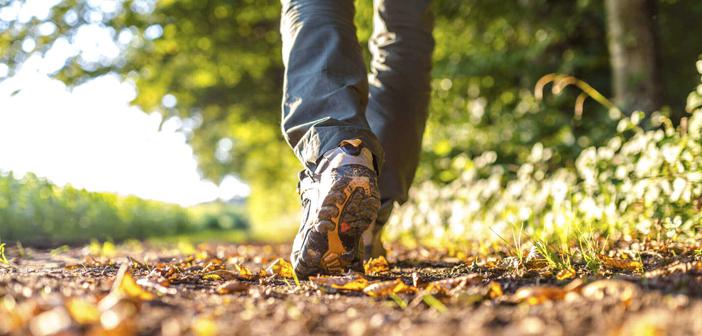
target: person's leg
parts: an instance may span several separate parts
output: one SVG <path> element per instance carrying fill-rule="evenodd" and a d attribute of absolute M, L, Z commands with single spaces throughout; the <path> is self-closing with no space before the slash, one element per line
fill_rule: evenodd
<path fill-rule="evenodd" d="M 353 22 L 354 14 L 353 0 L 282 0 L 281 32 L 283 37 L 283 59 L 286 67 L 284 87 L 282 128 L 286 139 L 305 166 L 298 188 L 301 196 L 303 211 L 302 223 L 292 245 L 291 260 L 296 274 L 303 277 L 319 273 L 340 273 L 350 268 L 362 271 L 362 246 L 361 235 L 376 218 L 381 203 L 377 180 L 377 171 L 382 165 L 382 148 L 369 126 L 365 116 L 368 99 L 368 84 L 364 65 Z"/>
<path fill-rule="evenodd" d="M 401 203 L 405 202 L 418 164 L 422 137 L 427 119 L 430 88 L 431 56 L 434 48 L 433 29 L 433 18 L 430 6 L 431 0 L 374 0 L 374 30 L 369 44 L 372 55 L 371 72 L 369 76 L 370 98 L 366 114 L 367 119 L 374 133 L 378 137 L 385 152 L 385 160 L 379 178 L 382 205 L 374 228 L 368 230 L 366 244 L 370 242 L 372 235 L 376 241 L 371 255 L 380 255 L 379 231 L 388 219 L 395 202 Z"/>
<path fill-rule="evenodd" d="M 282 0 L 281 31 L 283 43 L 283 60 L 285 66 L 282 127 L 285 138 L 307 169 L 312 170 L 324 153 L 337 147 L 345 139 L 359 139 L 374 154 L 376 168 L 381 166 L 383 153 L 381 146 L 369 126 L 365 114 L 368 98 L 368 85 L 366 72 L 353 21 L 355 12 L 353 0 Z"/>

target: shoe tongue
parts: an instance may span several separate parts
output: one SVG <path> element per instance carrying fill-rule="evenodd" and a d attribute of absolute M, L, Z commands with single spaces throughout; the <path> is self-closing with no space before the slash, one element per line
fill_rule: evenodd
<path fill-rule="evenodd" d="M 358 156 L 361 152 L 362 148 L 361 146 L 355 146 L 349 143 L 343 143 L 340 147 L 346 154 L 354 156 Z"/>
<path fill-rule="evenodd" d="M 373 164 L 373 157 L 371 153 L 368 149 L 361 146 L 355 146 L 343 142 L 340 146 L 325 153 L 316 170 L 315 171 L 316 174 L 320 174 L 331 171 L 332 169 L 347 165 L 361 165 L 370 168 L 371 170 L 375 170 Z"/>

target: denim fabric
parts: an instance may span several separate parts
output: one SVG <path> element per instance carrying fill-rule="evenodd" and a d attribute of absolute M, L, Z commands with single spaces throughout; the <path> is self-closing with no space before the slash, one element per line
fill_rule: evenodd
<path fill-rule="evenodd" d="M 427 115 L 430 89 L 431 55 L 435 44 L 432 36 L 433 20 L 429 0 L 374 0 L 374 29 L 369 44 L 372 55 L 369 75 L 366 70 L 353 21 L 355 12 L 353 0 L 282 0 L 281 28 L 285 74 L 282 108 L 282 128 L 285 138 L 307 170 L 313 171 L 318 160 L 326 152 L 337 147 L 342 140 L 361 139 L 374 156 L 376 168 L 380 171 L 379 180 L 382 204 L 378 219 L 379 224 L 386 222 L 395 202 L 401 203 L 407 200 L 407 193 L 415 174 Z"/>

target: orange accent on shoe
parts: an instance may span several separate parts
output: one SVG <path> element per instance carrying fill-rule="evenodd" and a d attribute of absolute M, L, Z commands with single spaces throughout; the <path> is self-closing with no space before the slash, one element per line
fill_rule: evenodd
<path fill-rule="evenodd" d="M 370 184 L 367 177 L 360 177 L 353 180 L 344 188 L 343 192 L 345 196 L 344 202 L 336 205 L 340 212 L 330 220 L 335 224 L 335 228 L 327 232 L 328 244 L 328 249 L 324 254 L 320 260 L 322 267 L 331 272 L 340 272 L 345 268 L 349 266 L 348 263 L 341 260 L 340 256 L 348 252 L 344 247 L 339 235 L 339 222 L 348 203 L 351 199 L 351 195 L 357 188 L 361 188 L 367 195 L 371 195 Z M 350 228 L 349 223 L 342 223 L 341 228 L 343 232 L 347 232 Z M 349 226 L 345 231 L 344 231 L 344 225 Z"/>
<path fill-rule="evenodd" d="M 342 222 L 341 227 L 341 232 L 344 233 L 348 232 L 351 228 L 351 227 L 348 223 L 344 222 Z"/>

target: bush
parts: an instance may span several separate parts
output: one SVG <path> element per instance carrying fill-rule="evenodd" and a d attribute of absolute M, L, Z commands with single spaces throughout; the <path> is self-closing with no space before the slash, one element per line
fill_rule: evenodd
<path fill-rule="evenodd" d="M 32 174 L 28 174 L 19 180 L 11 173 L 0 175 L 0 241 L 21 241 L 27 244 L 53 245 L 59 243 L 78 243 L 96 239 L 100 240 L 138 238 L 193 232 L 205 229 L 245 229 L 247 225 L 240 210 L 224 205 L 188 209 L 177 205 L 141 199 L 133 196 L 123 197 L 108 193 L 89 192 L 69 186 L 58 187 Z"/>
<path fill-rule="evenodd" d="M 603 146 L 585 148 L 578 156 L 574 165 L 554 167 L 551 160 L 556 151 L 537 143 L 532 149 L 528 158 L 515 167 L 496 163 L 498 155 L 488 151 L 473 159 L 464 154 L 453 158 L 449 166 L 458 178 L 447 184 L 426 180 L 412 191 L 411 202 L 401 208 L 390 221 L 388 235 L 393 238 L 418 237 L 427 244 L 455 246 L 469 242 L 496 242 L 513 238 L 509 245 L 520 246 L 522 237 L 533 245 L 554 246 L 566 252 L 578 246 L 583 254 L 595 237 L 608 237 L 612 239 L 627 239 L 649 237 L 660 239 L 695 238 L 702 226 L 702 83 L 688 99 L 688 115 L 677 129 L 665 115 L 656 112 L 648 118 L 639 112 L 620 118 L 615 135 Z M 702 60 L 697 66 L 702 75 Z"/>

